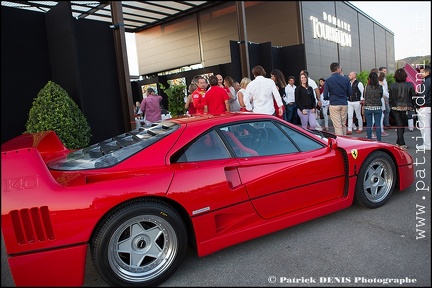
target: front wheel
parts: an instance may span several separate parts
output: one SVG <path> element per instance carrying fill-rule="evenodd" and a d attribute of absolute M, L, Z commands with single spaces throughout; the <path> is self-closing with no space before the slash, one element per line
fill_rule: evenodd
<path fill-rule="evenodd" d="M 96 269 L 105 281 L 112 286 L 126 286 L 133 287 L 156 286 L 168 279 L 177 269 L 186 255 L 187 245 L 187 233 L 186 228 L 179 214 L 171 207 L 163 203 L 155 201 L 138 201 L 122 206 L 108 215 L 102 226 L 96 231 L 94 239 L 91 244 L 91 256 Z"/>
<path fill-rule="evenodd" d="M 356 201 L 361 205 L 368 208 L 376 208 L 385 204 L 393 193 L 396 183 L 396 167 L 391 157 L 387 154 L 381 151 L 377 151 L 370 154 L 365 160 L 361 167 L 357 180 L 355 195 Z"/>

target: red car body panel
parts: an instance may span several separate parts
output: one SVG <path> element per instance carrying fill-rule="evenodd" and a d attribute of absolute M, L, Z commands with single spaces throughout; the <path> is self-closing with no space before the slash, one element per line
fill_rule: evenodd
<path fill-rule="evenodd" d="M 147 197 L 164 199 L 182 211 L 191 223 L 199 256 L 204 256 L 229 246 L 254 238 L 349 207 L 353 201 L 357 177 L 361 164 L 372 151 L 379 150 L 385 151 L 397 162 L 399 190 L 403 190 L 414 182 L 414 169 L 411 156 L 406 152 L 390 144 L 343 137 L 327 141 L 316 139 L 324 145 L 322 149 L 288 155 L 231 158 L 218 160 L 184 163 L 170 163 L 172 155 L 200 135 L 215 126 L 237 121 L 246 121 L 270 119 L 294 127 L 272 116 L 244 113 L 229 113 L 222 116 L 210 116 L 171 119 L 181 127 L 153 145 L 111 167 L 97 169 L 73 171 L 48 170 L 46 162 L 67 155 L 70 151 L 64 147 L 53 132 L 25 134 L 2 145 L 2 229 L 11 270 L 16 286 L 77 286 L 83 284 L 87 248 L 96 227 L 113 208 L 132 199 Z M 311 133 L 304 130 L 305 135 L 317 138 Z M 68 259 L 59 266 L 58 259 Z M 339 148 L 328 146 L 330 142 Z"/>
<path fill-rule="evenodd" d="M 81 264 L 86 262 L 87 244 L 83 244 L 75 246 L 53 250 L 41 251 L 35 253 L 15 256 L 7 259 L 9 263 L 16 287 L 25 287 L 50 286 L 54 287 L 69 286 L 73 287 L 82 286 L 85 275 L 85 265 Z M 41 265 L 42 262 L 46 265 Z"/>

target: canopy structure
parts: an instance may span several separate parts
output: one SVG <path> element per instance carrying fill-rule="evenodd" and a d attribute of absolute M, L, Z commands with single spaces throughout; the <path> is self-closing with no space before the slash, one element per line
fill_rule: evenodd
<path fill-rule="evenodd" d="M 123 17 L 124 23 L 115 23 L 112 19 L 112 15 L 110 1 L 70 1 L 71 4 L 72 16 L 77 19 L 82 19 L 82 18 L 110 23 L 114 29 L 116 25 L 123 25 L 126 32 L 134 33 L 184 16 L 188 14 L 193 13 L 211 6 L 219 4 L 222 1 L 121 1 Z M 14 8 L 23 9 L 45 13 L 58 4 L 58 1 L 1 1 L 1 5 Z"/>

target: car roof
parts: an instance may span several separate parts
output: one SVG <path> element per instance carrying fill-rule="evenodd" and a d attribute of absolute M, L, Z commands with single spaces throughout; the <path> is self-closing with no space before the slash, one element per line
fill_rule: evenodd
<path fill-rule="evenodd" d="M 268 115 L 249 112 L 229 112 L 222 114 L 209 114 L 193 115 L 183 116 L 171 118 L 164 121 L 173 121 L 180 124 L 196 124 L 201 125 L 206 123 L 204 122 L 208 122 L 213 125 L 222 124 L 233 121 L 250 120 L 255 120 L 272 118 L 277 119 L 275 116 Z"/>

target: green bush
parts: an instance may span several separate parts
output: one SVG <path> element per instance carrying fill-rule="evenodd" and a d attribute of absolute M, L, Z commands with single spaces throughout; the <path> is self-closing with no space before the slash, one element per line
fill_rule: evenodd
<path fill-rule="evenodd" d="M 39 92 L 33 103 L 29 113 L 29 117 L 27 121 L 26 128 L 27 132 L 33 133 L 51 130 L 55 131 L 58 136 L 65 146 L 70 149 L 75 149 L 84 147 L 89 145 L 91 134 L 90 127 L 84 115 L 78 106 L 62 87 L 50 80 Z"/>
<path fill-rule="evenodd" d="M 173 85 L 171 84 L 167 89 L 162 83 L 158 83 L 160 87 L 168 97 L 168 110 L 171 114 L 172 117 L 180 116 L 185 114 L 186 111 L 185 106 L 185 93 L 186 85 L 182 84 L 177 84 Z"/>
<path fill-rule="evenodd" d="M 369 77 L 370 71 L 367 71 L 365 70 L 357 74 L 357 80 L 358 80 L 364 84 L 362 85 L 366 85 Z M 387 75 L 386 73 L 386 78 L 388 86 L 388 87 L 395 82 L 393 75 L 395 74 L 389 73 Z"/>
<path fill-rule="evenodd" d="M 362 82 L 363 85 L 366 85 L 367 82 L 369 77 L 370 71 L 367 71 L 365 70 L 357 74 L 357 77 L 356 77 L 358 81 Z"/>
<path fill-rule="evenodd" d="M 390 73 L 388 73 L 387 75 L 386 73 L 386 78 L 388 87 L 390 88 L 390 85 L 394 83 L 395 83 L 394 74 Z"/>

